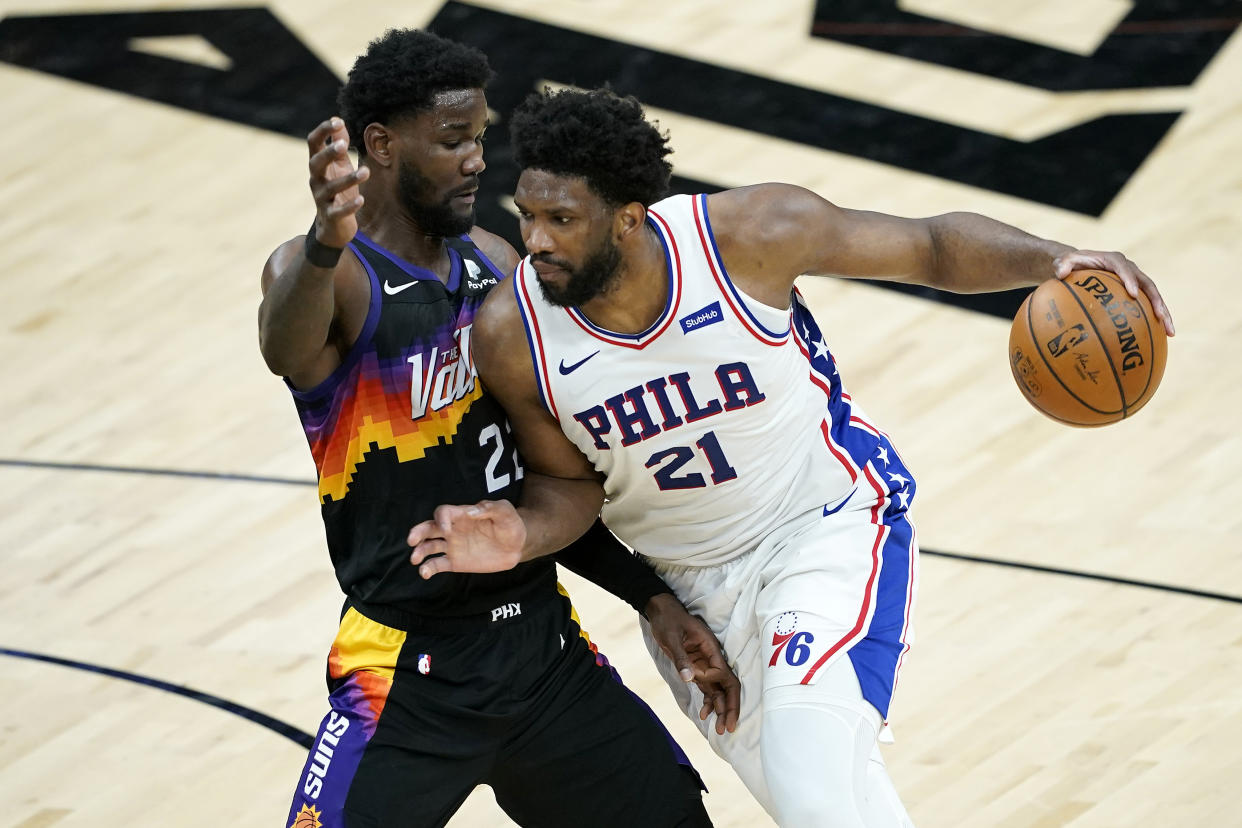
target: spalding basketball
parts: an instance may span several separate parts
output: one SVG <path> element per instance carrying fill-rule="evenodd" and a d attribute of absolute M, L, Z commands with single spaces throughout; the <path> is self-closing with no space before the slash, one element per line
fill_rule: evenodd
<path fill-rule="evenodd" d="M 1027 400 L 1046 416 L 1073 426 L 1098 426 L 1113 423 L 1133 415 L 1149 401 L 1162 379 L 1167 355 L 1167 337 L 1145 294 L 1132 299 L 1118 276 L 1098 269 L 1073 272 L 1068 278 L 1047 280 L 1025 299 L 1012 324 L 1009 342 L 1010 364 L 1014 378 Z"/>

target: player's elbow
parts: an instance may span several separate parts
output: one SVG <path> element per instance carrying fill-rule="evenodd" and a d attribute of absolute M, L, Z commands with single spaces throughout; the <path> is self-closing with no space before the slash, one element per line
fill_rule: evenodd
<path fill-rule="evenodd" d="M 259 328 L 259 342 L 260 352 L 265 364 L 273 374 L 283 377 L 293 376 L 306 366 L 305 349 L 300 349 L 286 335 L 266 324 L 261 314 Z"/>

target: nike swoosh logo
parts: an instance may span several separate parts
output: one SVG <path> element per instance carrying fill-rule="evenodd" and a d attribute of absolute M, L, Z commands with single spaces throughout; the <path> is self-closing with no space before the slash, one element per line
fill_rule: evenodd
<path fill-rule="evenodd" d="M 826 517 L 838 512 L 851 500 L 853 494 L 857 492 L 857 488 L 854 488 L 835 508 L 829 509 L 826 504 L 823 509 L 823 516 Z"/>
<path fill-rule="evenodd" d="M 561 375 L 568 375 L 601 352 L 597 350 L 597 351 L 572 364 L 567 367 L 562 359 L 559 366 L 559 371 Z"/>
<path fill-rule="evenodd" d="M 413 281 L 396 286 L 392 286 L 386 279 L 383 285 L 384 292 L 389 295 L 395 295 L 418 283 L 418 279 Z"/>

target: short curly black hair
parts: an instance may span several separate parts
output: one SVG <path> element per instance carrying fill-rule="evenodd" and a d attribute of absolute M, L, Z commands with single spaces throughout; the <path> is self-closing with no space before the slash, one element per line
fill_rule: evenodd
<path fill-rule="evenodd" d="M 608 89 L 581 91 L 567 89 L 558 92 L 546 91 L 531 95 L 514 111 L 509 124 L 513 154 L 520 169 L 537 169 L 556 174 L 583 178 L 595 193 L 613 206 L 636 202 L 649 206 L 667 195 L 672 167 L 664 158 L 672 152 L 667 136 L 645 119 L 642 104 L 632 96 L 621 96 Z"/>
<path fill-rule="evenodd" d="M 365 53 L 358 57 L 338 95 L 338 107 L 355 148 L 364 155 L 363 130 L 371 123 L 386 123 L 401 116 L 418 114 L 431 108 L 435 94 L 451 90 L 485 88 L 494 75 L 485 56 L 481 51 L 422 30 L 412 29 L 390 29 L 383 36 L 372 41 Z"/>

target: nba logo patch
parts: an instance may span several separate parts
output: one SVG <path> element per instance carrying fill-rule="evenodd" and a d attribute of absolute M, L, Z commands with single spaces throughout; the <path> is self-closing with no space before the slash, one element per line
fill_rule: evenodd
<path fill-rule="evenodd" d="M 430 671 L 430 654 L 420 654 L 418 658 L 417 667 L 420 674 L 427 675 Z"/>

